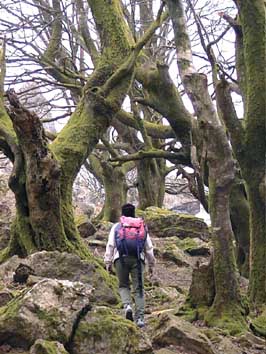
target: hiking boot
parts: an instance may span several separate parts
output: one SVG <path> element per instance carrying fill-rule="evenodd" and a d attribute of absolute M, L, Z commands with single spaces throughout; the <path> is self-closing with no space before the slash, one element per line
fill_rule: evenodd
<path fill-rule="evenodd" d="M 140 318 L 138 318 L 136 322 L 136 324 L 139 328 L 143 328 L 145 325 L 144 319 Z"/>
<path fill-rule="evenodd" d="M 125 307 L 125 316 L 127 320 L 133 321 L 133 312 L 131 307 L 128 303 Z"/>

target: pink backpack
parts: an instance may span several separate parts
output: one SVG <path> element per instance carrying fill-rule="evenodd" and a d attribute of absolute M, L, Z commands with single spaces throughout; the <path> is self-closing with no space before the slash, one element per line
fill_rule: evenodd
<path fill-rule="evenodd" d="M 115 238 L 116 246 L 118 250 L 120 256 L 126 255 L 135 256 L 139 259 L 140 255 L 144 248 L 146 240 L 147 234 L 147 228 L 142 218 L 135 218 L 131 217 L 121 216 L 120 221 L 115 230 Z"/>

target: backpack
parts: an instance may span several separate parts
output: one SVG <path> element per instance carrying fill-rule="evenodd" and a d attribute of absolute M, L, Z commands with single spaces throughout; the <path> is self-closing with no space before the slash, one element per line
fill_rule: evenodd
<path fill-rule="evenodd" d="M 143 219 L 139 218 L 135 218 L 123 216 L 121 216 L 120 221 L 115 230 L 115 240 L 117 249 L 119 253 L 120 258 L 124 255 L 136 256 L 140 260 L 140 255 L 144 248 L 146 240 L 147 234 L 147 229 Z"/>

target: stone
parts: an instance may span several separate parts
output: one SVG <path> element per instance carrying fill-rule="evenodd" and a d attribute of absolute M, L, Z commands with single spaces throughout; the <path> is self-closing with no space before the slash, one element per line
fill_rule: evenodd
<path fill-rule="evenodd" d="M 97 226 L 97 230 L 95 234 L 94 233 L 94 238 L 97 240 L 102 240 L 107 241 L 109 233 L 111 229 L 114 224 L 110 222 L 103 222 Z"/>
<path fill-rule="evenodd" d="M 30 350 L 30 354 L 68 354 L 64 347 L 61 343 L 54 341 L 48 341 L 40 339 L 38 339 L 31 348 Z"/>
<path fill-rule="evenodd" d="M 40 251 L 42 252 L 37 252 L 23 259 L 16 256 L 11 257 L 9 260 L 0 266 L 0 278 L 4 278 L 5 274 L 14 272 L 20 263 L 28 266 L 33 269 L 36 276 L 41 277 L 83 282 L 83 283 L 92 285 L 95 289 L 95 296 L 99 302 L 115 304 L 118 303 L 118 296 L 116 292 L 116 288 L 113 284 L 113 280 L 108 276 L 103 268 L 95 262 L 87 262 L 82 260 L 76 255 L 64 252 L 54 251 L 50 252 L 46 251 Z"/>
<path fill-rule="evenodd" d="M 191 256 L 201 256 L 205 257 L 210 255 L 211 251 L 210 246 L 205 242 L 198 238 L 184 238 L 186 239 L 177 240 L 176 245 L 177 243 L 178 248 L 182 249 L 183 251 Z"/>
<path fill-rule="evenodd" d="M 208 338 L 198 329 L 188 322 L 169 313 L 163 313 L 159 318 L 159 323 L 155 328 L 153 334 L 152 343 L 158 347 L 164 347 L 170 345 L 177 345 L 181 346 L 185 350 L 191 351 L 196 354 L 217 354 L 212 344 Z"/>
<path fill-rule="evenodd" d="M 26 282 L 29 276 L 30 275 L 34 275 L 34 271 L 32 268 L 25 264 L 20 263 L 16 269 L 15 270 L 13 277 L 14 282 L 17 282 L 21 284 Z"/>
<path fill-rule="evenodd" d="M 135 324 L 113 313 L 112 310 L 105 308 L 96 308 L 92 311 L 88 312 L 86 316 L 80 322 L 76 331 L 70 352 L 73 354 L 86 354 L 90 353 L 97 354 L 109 354 L 113 353 L 118 354 L 129 354 L 142 353 L 149 354 L 153 353 L 151 344 L 146 335 L 142 331 L 137 328 Z"/>
<path fill-rule="evenodd" d="M 92 222 L 90 221 L 86 215 L 80 215 L 75 218 L 75 220 L 76 224 L 79 231 L 80 235 L 82 238 L 86 238 L 95 234 L 96 230 L 96 228 Z"/>
<path fill-rule="evenodd" d="M 41 339 L 53 341 L 58 340 L 63 344 L 67 342 L 71 335 L 73 326 L 81 311 L 91 306 L 93 288 L 89 285 L 78 282 L 73 282 L 66 280 L 44 279 L 29 289 L 25 289 L 8 303 L 8 305 L 0 308 L 0 336 L 1 340 L 0 344 L 4 343 L 16 347 L 21 347 L 25 349 L 29 349 L 37 339 Z"/>
<path fill-rule="evenodd" d="M 137 215 L 144 217 L 148 227 L 149 233 L 154 237 L 170 237 L 175 236 L 175 237 L 183 239 L 188 237 L 193 238 L 199 238 L 203 240 L 208 240 L 210 237 L 210 232 L 206 223 L 201 219 L 191 215 L 179 214 L 175 212 L 165 209 L 154 207 L 150 207 L 143 211 L 138 210 Z"/>
<path fill-rule="evenodd" d="M 174 263 L 178 266 L 181 267 L 188 267 L 190 266 L 188 258 L 188 256 L 184 254 L 184 252 L 174 245 L 171 245 L 162 250 L 162 254 L 161 255 L 162 259 L 173 262 Z"/>
<path fill-rule="evenodd" d="M 230 354 L 243 354 L 243 350 L 236 345 L 228 338 L 224 337 L 221 341 L 217 346 L 217 350 L 218 354 L 225 354 L 223 353 Z"/>

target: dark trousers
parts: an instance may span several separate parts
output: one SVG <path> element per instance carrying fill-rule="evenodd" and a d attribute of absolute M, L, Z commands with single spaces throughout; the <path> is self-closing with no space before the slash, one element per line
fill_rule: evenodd
<path fill-rule="evenodd" d="M 144 294 L 143 283 L 144 263 L 145 262 L 141 261 L 141 285 L 139 279 L 139 270 L 138 261 L 136 257 L 130 256 L 124 256 L 122 262 L 119 258 L 115 262 L 115 267 L 119 282 L 119 291 L 123 305 L 131 304 L 130 281 L 130 275 L 132 283 L 133 291 L 133 295 L 135 303 L 135 319 L 144 318 Z"/>

